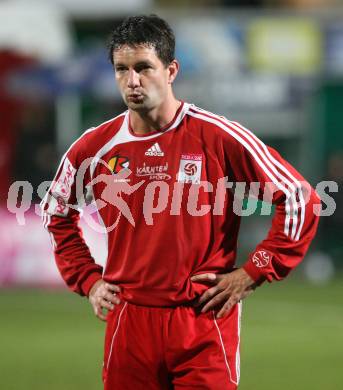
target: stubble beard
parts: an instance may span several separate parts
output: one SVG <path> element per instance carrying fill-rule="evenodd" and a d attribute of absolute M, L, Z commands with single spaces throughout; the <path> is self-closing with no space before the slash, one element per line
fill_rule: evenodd
<path fill-rule="evenodd" d="M 144 96 L 142 100 L 141 98 L 141 101 L 137 102 L 130 100 L 125 99 L 125 102 L 128 108 L 133 111 L 143 114 L 149 112 L 151 109 L 151 103 L 148 97 L 146 96 Z"/>

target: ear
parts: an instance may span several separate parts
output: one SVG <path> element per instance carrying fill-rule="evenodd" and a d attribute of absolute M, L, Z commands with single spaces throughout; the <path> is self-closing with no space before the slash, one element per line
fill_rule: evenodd
<path fill-rule="evenodd" d="M 177 60 L 175 58 L 168 66 L 169 75 L 168 76 L 168 83 L 171 84 L 173 83 L 178 73 L 179 69 L 179 64 Z"/>

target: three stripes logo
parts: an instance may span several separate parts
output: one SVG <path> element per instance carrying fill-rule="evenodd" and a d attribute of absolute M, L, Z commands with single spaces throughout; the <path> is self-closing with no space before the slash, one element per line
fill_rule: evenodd
<path fill-rule="evenodd" d="M 162 157 L 164 156 L 164 152 L 161 149 L 158 143 L 156 142 L 153 146 L 148 149 L 145 153 L 146 156 L 158 156 Z"/>

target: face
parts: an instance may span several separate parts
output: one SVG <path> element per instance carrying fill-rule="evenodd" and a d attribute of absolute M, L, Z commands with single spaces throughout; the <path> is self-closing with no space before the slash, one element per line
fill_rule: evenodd
<path fill-rule="evenodd" d="M 154 48 L 150 46 L 140 45 L 134 47 L 128 46 L 124 46 L 113 52 L 113 59 L 116 81 L 124 101 L 129 108 L 135 111 L 146 112 L 151 110 L 161 105 L 167 97 L 177 73 L 178 65 L 175 59 L 171 64 L 166 67 L 158 57 Z"/>

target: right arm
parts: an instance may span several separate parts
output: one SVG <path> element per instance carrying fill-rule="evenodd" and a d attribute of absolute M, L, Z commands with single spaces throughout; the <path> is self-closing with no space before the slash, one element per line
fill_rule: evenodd
<path fill-rule="evenodd" d="M 54 251 L 55 261 L 61 275 L 68 287 L 73 291 L 81 295 L 88 297 L 98 318 L 106 320 L 102 313 L 102 307 L 110 310 L 113 308 L 112 304 L 120 303 L 118 299 L 113 293 L 119 292 L 119 287 L 104 282 L 102 279 L 103 268 L 94 261 L 89 249 L 82 236 L 82 232 L 78 224 L 80 216 L 77 206 L 78 202 L 76 196 L 76 177 L 82 156 L 82 138 L 71 147 L 63 158 L 56 175 L 48 191 L 41 204 L 44 226 L 49 232 Z M 80 191 L 83 195 L 86 182 L 89 178 L 86 171 L 84 180 L 80 181 L 83 187 Z"/>

